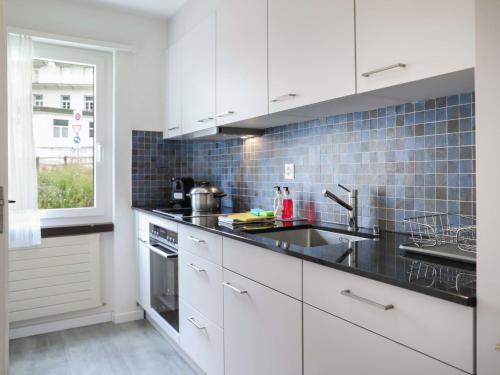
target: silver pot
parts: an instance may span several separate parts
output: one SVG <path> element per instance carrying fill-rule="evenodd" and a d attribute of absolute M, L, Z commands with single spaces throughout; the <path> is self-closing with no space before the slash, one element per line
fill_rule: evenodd
<path fill-rule="evenodd" d="M 214 211 L 219 210 L 221 206 L 221 199 L 227 195 L 216 187 L 204 186 L 196 187 L 190 190 L 191 206 L 192 210 L 201 212 Z"/>

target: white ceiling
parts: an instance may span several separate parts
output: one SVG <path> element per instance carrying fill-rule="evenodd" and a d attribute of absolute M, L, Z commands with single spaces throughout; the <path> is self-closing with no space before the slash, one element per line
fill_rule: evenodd
<path fill-rule="evenodd" d="M 174 14 L 187 0 L 79 0 L 82 2 L 92 3 L 110 6 L 121 9 L 163 18 L 168 18 Z"/>

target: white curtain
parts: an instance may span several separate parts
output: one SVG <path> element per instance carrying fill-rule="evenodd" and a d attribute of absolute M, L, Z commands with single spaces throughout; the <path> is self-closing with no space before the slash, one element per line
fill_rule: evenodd
<path fill-rule="evenodd" d="M 9 35 L 8 42 L 8 119 L 9 141 L 9 159 L 8 163 L 9 181 L 9 199 L 17 201 L 9 206 L 9 248 L 20 247 L 27 247 L 40 244 L 41 239 L 40 226 L 40 218 L 38 212 L 38 193 L 34 138 L 32 122 L 32 57 L 33 45 L 30 37 L 19 35 Z"/>

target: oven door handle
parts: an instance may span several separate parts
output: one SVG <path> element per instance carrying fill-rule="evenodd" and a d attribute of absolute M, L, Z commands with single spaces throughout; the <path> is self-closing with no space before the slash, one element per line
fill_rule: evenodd
<path fill-rule="evenodd" d="M 159 250 L 153 246 L 149 244 L 146 244 L 147 247 L 152 251 L 158 255 L 164 258 L 173 258 L 178 256 L 178 253 L 168 254 Z"/>

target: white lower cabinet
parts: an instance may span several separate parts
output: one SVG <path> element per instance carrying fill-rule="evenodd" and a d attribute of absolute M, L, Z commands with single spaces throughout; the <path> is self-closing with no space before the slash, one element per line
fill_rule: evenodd
<path fill-rule="evenodd" d="M 303 286 L 304 302 L 404 345 L 470 373 L 474 373 L 474 309 L 408 290 L 313 263 L 303 261 Z"/>
<path fill-rule="evenodd" d="M 313 263 L 301 260 L 184 225 L 179 225 L 180 345 L 187 355 L 208 375 L 356 375 L 364 374 L 404 375 L 453 375 L 474 373 L 474 309 Z M 160 223 L 158 217 L 136 214 L 140 285 L 138 301 L 147 312 L 150 308 L 149 251 L 147 244 L 149 222 Z M 162 226 L 172 226 L 177 224 L 161 221 Z"/>
<path fill-rule="evenodd" d="M 304 375 L 358 375 L 363 374 L 404 375 L 456 375 L 465 373 L 452 367 L 353 324 L 305 304 L 304 306 Z"/>
<path fill-rule="evenodd" d="M 206 317 L 217 325 L 222 327 L 223 323 L 222 312 L 223 306 L 222 267 L 202 258 L 181 249 L 179 252 L 179 291 L 181 298 L 203 314 Z"/>
<path fill-rule="evenodd" d="M 142 308 L 147 312 L 151 309 L 150 299 L 150 256 L 149 249 L 146 245 L 149 239 L 149 219 L 148 215 L 137 212 L 135 213 L 136 233 L 137 268 L 139 285 L 138 288 L 138 299 L 137 301 Z"/>
<path fill-rule="evenodd" d="M 225 375 L 297 375 L 302 374 L 302 302 L 227 270 L 224 270 L 224 333 Z"/>
<path fill-rule="evenodd" d="M 145 311 L 148 313 L 151 307 L 150 298 L 150 251 L 146 244 L 140 241 L 139 240 L 138 249 L 139 278 L 139 293 L 138 302 Z"/>
<path fill-rule="evenodd" d="M 200 368 L 208 375 L 221 375 L 224 373 L 223 352 L 223 330 L 185 302 L 181 300 L 180 307 L 180 320 L 179 324 L 180 328 L 180 344 L 183 349 Z"/>

